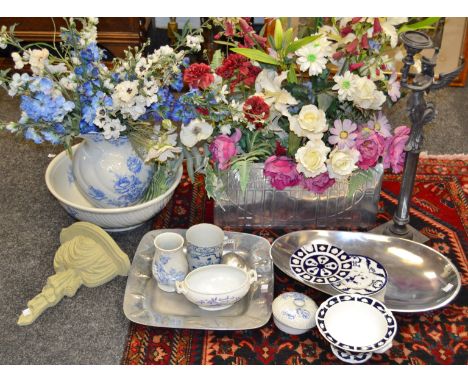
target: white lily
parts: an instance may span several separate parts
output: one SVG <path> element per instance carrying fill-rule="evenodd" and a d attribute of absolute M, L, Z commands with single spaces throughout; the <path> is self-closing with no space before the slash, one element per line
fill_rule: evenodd
<path fill-rule="evenodd" d="M 288 116 L 290 115 L 287 109 L 289 106 L 298 104 L 298 102 L 287 90 L 282 88 L 281 83 L 287 78 L 287 72 L 283 71 L 279 76 L 275 71 L 266 69 L 258 74 L 255 84 L 256 92 L 260 94 L 268 105 L 273 107 L 283 115 Z"/>
<path fill-rule="evenodd" d="M 391 47 L 394 48 L 397 46 L 398 42 L 398 35 L 397 30 L 394 26 L 407 22 L 408 18 L 404 17 L 389 17 L 387 18 L 379 18 L 379 19 L 382 29 L 386 35 L 388 35 L 390 38 Z"/>

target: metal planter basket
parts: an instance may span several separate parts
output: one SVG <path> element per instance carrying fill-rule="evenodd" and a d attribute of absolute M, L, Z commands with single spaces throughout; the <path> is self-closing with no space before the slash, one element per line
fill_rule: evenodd
<path fill-rule="evenodd" d="M 257 163 L 252 166 L 248 185 L 246 191 L 242 192 L 238 178 L 233 171 L 226 171 L 221 178 L 225 187 L 225 191 L 222 196 L 216 200 L 214 212 L 214 223 L 223 227 L 266 227 L 279 228 L 283 227 L 314 228 L 366 229 L 372 226 L 375 222 L 383 175 L 383 166 L 379 164 L 369 172 L 369 176 L 354 175 L 353 189 L 350 189 L 350 182 L 346 181 L 337 182 L 321 195 L 310 192 L 300 187 L 287 188 L 281 191 L 273 188 L 263 174 L 263 163 Z"/>

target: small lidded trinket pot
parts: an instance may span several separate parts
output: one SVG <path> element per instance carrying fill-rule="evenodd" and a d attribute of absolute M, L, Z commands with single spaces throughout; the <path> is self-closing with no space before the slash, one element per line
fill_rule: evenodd
<path fill-rule="evenodd" d="M 310 298 L 302 293 L 294 292 L 288 292 L 280 295 L 273 300 L 272 309 L 275 325 L 282 331 L 289 334 L 296 335 L 302 334 L 316 326 L 315 315 L 318 308 L 317 304 Z"/>

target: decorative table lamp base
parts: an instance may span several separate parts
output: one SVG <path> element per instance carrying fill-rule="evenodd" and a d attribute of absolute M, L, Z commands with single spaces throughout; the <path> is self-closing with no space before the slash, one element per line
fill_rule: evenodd
<path fill-rule="evenodd" d="M 430 239 L 421 233 L 415 228 L 408 224 L 406 225 L 407 233 L 405 234 L 397 234 L 392 232 L 391 229 L 394 225 L 393 219 L 375 228 L 369 231 L 371 233 L 378 234 L 406 239 L 421 243 L 424 243 Z"/>

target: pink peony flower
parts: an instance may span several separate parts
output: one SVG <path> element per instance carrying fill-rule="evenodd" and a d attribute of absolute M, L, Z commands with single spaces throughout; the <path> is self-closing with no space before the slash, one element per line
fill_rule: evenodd
<path fill-rule="evenodd" d="M 383 164 L 385 169 L 390 168 L 391 166 L 393 173 L 400 173 L 403 169 L 406 154 L 404 148 L 409 138 L 410 128 L 406 126 L 398 126 L 394 131 L 394 136 L 386 140 L 386 148 L 384 156 Z"/>
<path fill-rule="evenodd" d="M 291 159 L 285 156 L 271 156 L 265 161 L 264 172 L 264 176 L 270 180 L 270 184 L 275 188 L 279 190 L 282 190 L 287 187 L 292 187 L 298 185 L 301 181 L 301 177 L 296 168 L 297 166 L 295 162 Z"/>
<path fill-rule="evenodd" d="M 302 179 L 302 185 L 308 190 L 317 194 L 321 194 L 325 192 L 329 188 L 335 184 L 335 179 L 329 177 L 328 172 L 324 172 L 317 176 L 312 178 L 308 178 L 304 177 Z"/>
<path fill-rule="evenodd" d="M 237 151 L 236 144 L 241 138 L 241 131 L 237 128 L 232 136 L 222 135 L 217 136 L 209 146 L 209 151 L 211 152 L 213 160 L 217 163 L 220 170 L 225 170 L 229 168 L 229 162 L 232 157 L 236 155 Z"/>
<path fill-rule="evenodd" d="M 377 163 L 380 156 L 384 154 L 385 148 L 385 139 L 380 135 L 374 132 L 372 134 L 363 136 L 365 135 L 359 134 L 357 139 L 355 148 L 360 152 L 360 159 L 357 163 L 357 166 L 365 170 L 374 167 Z"/>

